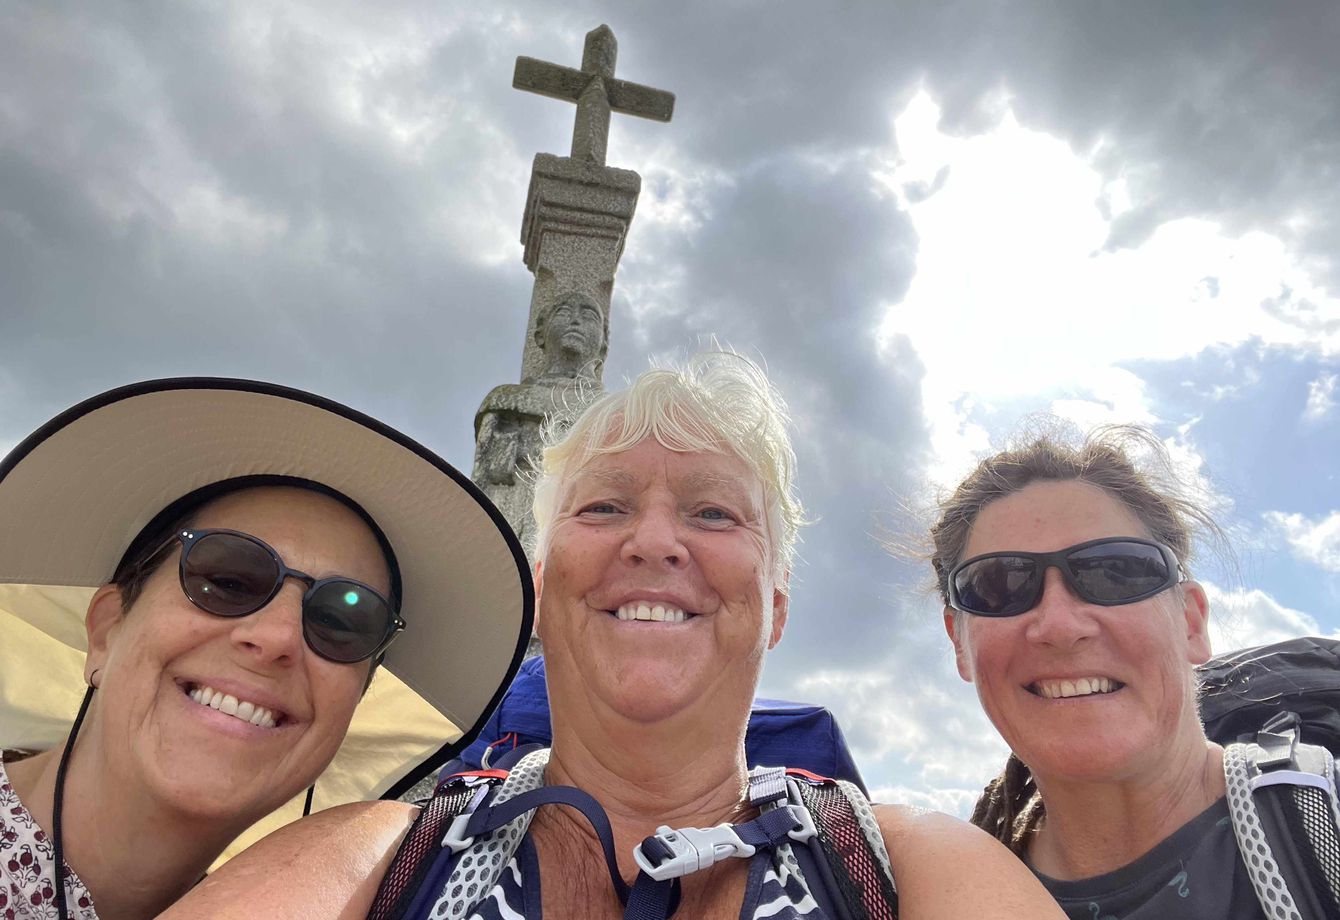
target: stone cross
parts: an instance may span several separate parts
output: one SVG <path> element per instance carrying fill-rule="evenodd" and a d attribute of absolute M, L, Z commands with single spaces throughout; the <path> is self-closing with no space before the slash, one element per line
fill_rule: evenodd
<path fill-rule="evenodd" d="M 517 57 L 513 81 L 514 88 L 562 100 L 577 103 L 570 157 L 575 160 L 604 166 L 606 154 L 611 111 L 666 122 L 671 121 L 675 99 L 672 93 L 614 78 L 617 51 L 617 42 L 611 29 L 605 24 L 586 35 L 581 66 L 579 70 L 523 56 Z"/>
<path fill-rule="evenodd" d="M 611 111 L 669 122 L 674 108 L 673 94 L 614 78 L 617 45 L 610 27 L 603 25 L 587 34 L 580 71 L 522 56 L 517 59 L 514 75 L 515 88 L 577 103 L 571 157 L 540 153 L 535 156 L 521 229 L 523 260 L 535 277 L 519 382 L 496 385 L 485 397 L 475 417 L 476 450 L 472 479 L 493 501 L 528 547 L 535 535 L 531 486 L 542 424 L 557 412 L 567 414 L 599 391 L 609 343 L 609 316 L 614 277 L 641 188 L 638 173 L 605 165 Z"/>

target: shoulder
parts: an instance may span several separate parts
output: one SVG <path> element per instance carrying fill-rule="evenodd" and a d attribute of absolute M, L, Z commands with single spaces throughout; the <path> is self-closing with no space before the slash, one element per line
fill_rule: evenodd
<path fill-rule="evenodd" d="M 899 894 L 901 916 L 910 920 L 971 916 L 978 920 L 989 918 L 1063 918 L 1060 909 L 1028 869 L 1001 844 L 976 827 L 942 813 L 904 806 L 876 805 L 874 812 L 887 848 Z"/>
<path fill-rule="evenodd" d="M 418 813 L 418 807 L 401 802 L 375 801 L 338 806 L 289 824 L 265 837 L 206 878 L 162 917 L 168 920 L 252 917 L 256 903 L 265 903 L 271 916 L 315 918 L 365 918 L 382 878 L 404 836 Z"/>

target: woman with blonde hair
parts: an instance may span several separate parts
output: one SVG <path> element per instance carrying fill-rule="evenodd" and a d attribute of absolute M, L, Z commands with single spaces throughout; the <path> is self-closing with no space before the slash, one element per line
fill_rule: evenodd
<path fill-rule="evenodd" d="M 841 918 L 1059 918 L 1051 899 L 1005 850 L 981 832 L 947 816 L 894 806 L 870 806 L 857 791 L 817 778 L 746 769 L 744 739 L 749 709 L 767 652 L 781 641 L 790 612 L 788 583 L 801 515 L 784 403 L 756 366 L 732 354 L 701 356 L 682 369 L 651 369 L 625 390 L 600 396 L 570 428 L 551 430 L 535 495 L 538 547 L 535 575 L 553 726 L 553 748 L 529 753 L 506 776 L 472 775 L 447 781 L 435 804 L 448 795 L 479 798 L 442 830 L 412 831 L 403 857 L 386 873 L 416 812 L 395 802 L 351 807 L 298 823 L 262 842 L 206 882 L 170 914 L 171 918 L 249 916 L 258 898 L 280 915 L 363 917 L 382 885 L 374 915 L 445 918 L 544 917 Z M 855 814 L 841 842 L 819 852 L 828 820 L 810 809 L 814 789 L 825 789 Z"/>

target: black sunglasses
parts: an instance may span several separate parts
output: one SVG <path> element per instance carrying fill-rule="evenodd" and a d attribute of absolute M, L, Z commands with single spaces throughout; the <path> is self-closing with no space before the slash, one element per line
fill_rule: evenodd
<path fill-rule="evenodd" d="M 980 616 L 1005 617 L 1020 615 L 1034 608 L 1041 599 L 1046 568 L 1058 567 L 1071 590 L 1084 601 L 1097 605 L 1115 606 L 1133 603 L 1155 595 L 1182 581 L 1180 566 L 1172 549 L 1153 540 L 1125 537 L 1111 537 L 1089 541 L 1050 553 L 1000 552 L 981 555 L 960 563 L 950 573 L 948 581 L 949 605 L 955 609 Z"/>
<path fill-rule="evenodd" d="M 179 565 L 180 584 L 186 597 L 201 610 L 221 617 L 242 617 L 262 609 L 277 595 L 286 579 L 295 578 L 308 585 L 301 602 L 304 641 L 317 655 L 337 663 L 357 663 L 381 654 L 406 625 L 386 598 L 374 588 L 352 579 L 337 577 L 318 579 L 286 566 L 273 548 L 252 535 L 229 530 L 208 529 L 181 531 L 167 541 L 154 557 L 178 540 L 182 547 Z"/>

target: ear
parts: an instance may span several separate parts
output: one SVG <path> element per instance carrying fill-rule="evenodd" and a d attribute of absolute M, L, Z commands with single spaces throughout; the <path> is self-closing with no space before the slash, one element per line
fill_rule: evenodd
<path fill-rule="evenodd" d="M 108 584 L 98 589 L 92 597 L 86 612 L 85 620 L 88 651 L 84 668 L 85 683 L 91 683 L 93 672 L 105 669 L 111 644 L 124 619 L 120 590 L 116 585 Z"/>
<path fill-rule="evenodd" d="M 1202 664 L 1212 656 L 1211 642 L 1208 630 L 1209 610 L 1208 598 L 1203 588 L 1198 582 L 1189 580 L 1181 584 L 1183 601 L 1182 610 L 1188 644 L 1188 661 L 1194 665 Z"/>
<path fill-rule="evenodd" d="M 973 672 L 967 646 L 967 636 L 959 634 L 956 621 L 956 611 L 946 605 L 943 610 L 943 620 L 945 630 L 954 647 L 957 670 L 963 680 L 970 683 L 974 682 Z"/>
<path fill-rule="evenodd" d="M 789 571 L 783 575 L 782 584 L 774 588 L 772 606 L 772 617 L 771 628 L 768 646 L 769 651 L 777 645 L 783 634 L 789 609 L 789 595 L 786 593 L 789 587 Z"/>

